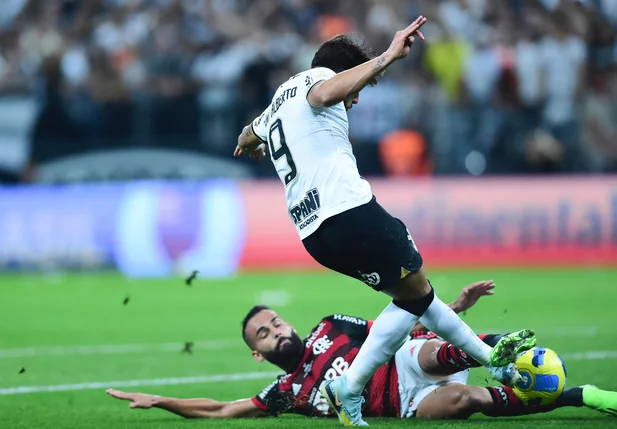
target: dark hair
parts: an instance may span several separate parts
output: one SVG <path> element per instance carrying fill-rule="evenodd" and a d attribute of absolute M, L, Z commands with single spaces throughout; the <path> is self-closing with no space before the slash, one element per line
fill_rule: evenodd
<path fill-rule="evenodd" d="M 310 68 L 325 67 L 330 69 L 336 73 L 339 73 L 353 68 L 367 61 L 371 60 L 374 56 L 370 48 L 346 35 L 337 35 L 324 42 L 319 48 L 314 56 Z M 369 84 L 373 85 L 378 82 L 375 80 Z"/>
<path fill-rule="evenodd" d="M 245 336 L 245 333 L 246 327 L 251 318 L 252 318 L 257 314 L 262 311 L 267 310 L 272 310 L 267 306 L 262 305 L 258 305 L 251 308 L 251 309 L 244 318 L 242 322 L 242 335 L 245 342 L 251 347 Z"/>

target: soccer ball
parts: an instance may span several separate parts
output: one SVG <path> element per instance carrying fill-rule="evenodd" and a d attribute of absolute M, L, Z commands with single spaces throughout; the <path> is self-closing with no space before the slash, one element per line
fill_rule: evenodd
<path fill-rule="evenodd" d="M 562 359 L 551 349 L 539 347 L 535 347 L 519 355 L 515 363 L 522 378 L 513 389 L 518 398 L 529 405 L 548 405 L 555 401 L 557 397 L 561 394 L 565 386 L 567 379 L 567 375 L 565 365 Z"/>

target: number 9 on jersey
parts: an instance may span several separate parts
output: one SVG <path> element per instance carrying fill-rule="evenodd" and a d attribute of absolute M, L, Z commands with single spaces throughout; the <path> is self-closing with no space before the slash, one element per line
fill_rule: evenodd
<path fill-rule="evenodd" d="M 290 170 L 284 177 L 284 183 L 286 187 L 297 177 L 297 169 L 289 148 L 286 143 L 285 135 L 283 129 L 282 121 L 279 119 L 273 122 L 270 128 L 268 141 L 271 154 L 275 164 L 283 157 L 285 157 Z"/>

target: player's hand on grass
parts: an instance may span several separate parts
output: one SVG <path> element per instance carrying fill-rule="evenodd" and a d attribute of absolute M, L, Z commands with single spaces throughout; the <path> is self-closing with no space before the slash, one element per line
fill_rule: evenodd
<path fill-rule="evenodd" d="M 248 147 L 242 147 L 239 145 L 235 148 L 234 155 L 236 157 L 241 156 L 245 154 L 248 154 L 250 158 L 259 161 L 265 156 L 266 151 L 265 144 L 260 144 L 256 149 Z"/>
<path fill-rule="evenodd" d="M 394 61 L 404 58 L 409 55 L 412 46 L 415 41 L 415 36 L 418 36 L 421 40 L 425 40 L 424 36 L 420 30 L 420 29 L 426 22 L 428 19 L 420 15 L 415 21 L 406 28 L 396 33 L 392 42 L 386 53 Z"/>
<path fill-rule="evenodd" d="M 115 398 L 123 400 L 131 401 L 129 408 L 137 408 L 148 409 L 153 407 L 156 403 L 160 396 L 147 394 L 124 392 L 113 389 L 107 389 L 106 393 Z"/>
<path fill-rule="evenodd" d="M 465 311 L 473 306 L 483 296 L 493 295 L 494 293 L 495 283 L 491 280 L 486 281 L 481 281 L 470 284 L 463 289 L 454 304 L 456 311 L 461 312 Z"/>

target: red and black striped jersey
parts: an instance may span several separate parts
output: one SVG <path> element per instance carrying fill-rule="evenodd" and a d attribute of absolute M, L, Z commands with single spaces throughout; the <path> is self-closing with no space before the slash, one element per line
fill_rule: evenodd
<path fill-rule="evenodd" d="M 310 416 L 329 416 L 333 414 L 325 398 L 321 398 L 320 385 L 326 380 L 338 377 L 347 369 L 358 353 L 369 332 L 372 322 L 363 319 L 337 314 L 324 318 L 304 340 L 305 350 L 299 365 L 294 371 L 280 376 L 260 393 L 252 399 L 253 403 L 268 414 L 277 416 L 283 413 L 292 413 Z M 366 400 L 362 414 L 367 417 L 394 417 L 399 415 L 400 411 L 397 370 L 393 358 L 379 369 L 366 386 L 363 394 Z"/>

